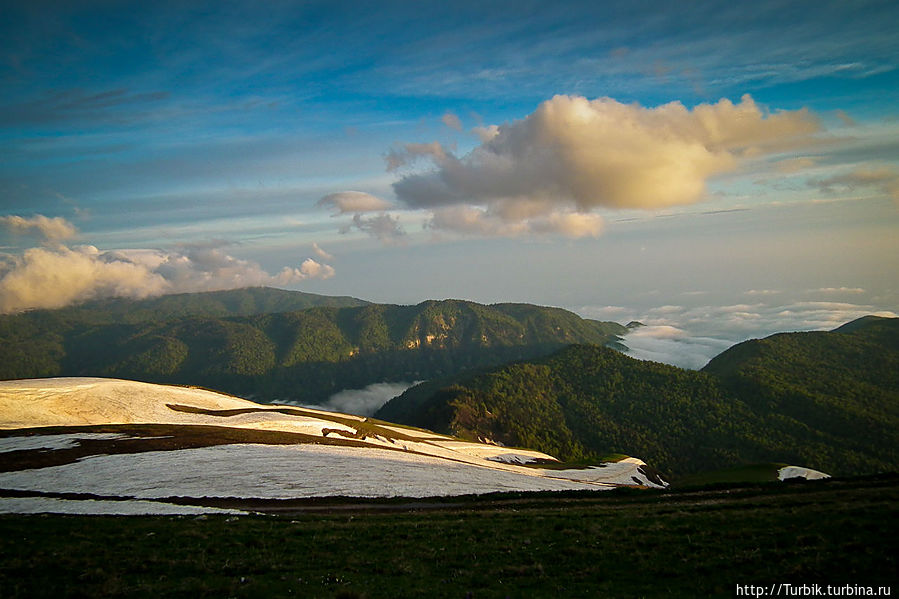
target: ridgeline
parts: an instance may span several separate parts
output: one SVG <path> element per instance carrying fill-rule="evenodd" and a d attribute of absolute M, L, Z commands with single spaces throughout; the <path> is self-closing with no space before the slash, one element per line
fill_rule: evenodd
<path fill-rule="evenodd" d="M 44 310 L 0 317 L 0 379 L 31 378 L 55 376 L 101 376 L 159 383 L 198 385 L 262 401 L 322 402 L 335 392 L 383 381 L 424 380 L 487 366 L 544 355 L 572 343 L 613 344 L 626 329 L 620 325 L 583 319 L 567 310 L 522 304 L 500 304 L 489 306 L 457 300 L 429 301 L 413 306 L 372 304 L 351 298 L 335 298 L 295 292 L 260 288 L 221 292 L 167 296 L 150 300 L 106 300 L 60 310 Z"/>
<path fill-rule="evenodd" d="M 525 446 L 571 460 L 589 459 L 615 452 L 638 456 L 672 476 L 760 462 L 785 462 L 803 465 L 840 476 L 899 470 L 899 319 L 864 318 L 832 332 L 780 334 L 739 344 L 721 354 L 700 372 L 633 359 L 608 348 L 584 345 L 568 347 L 548 357 L 510 364 L 487 371 L 420 384 L 384 405 L 375 417 L 469 438 L 486 438 L 514 446 Z"/>

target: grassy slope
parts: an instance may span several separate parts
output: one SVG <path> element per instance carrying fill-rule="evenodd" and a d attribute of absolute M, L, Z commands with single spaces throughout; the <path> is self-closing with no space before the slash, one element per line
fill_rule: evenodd
<path fill-rule="evenodd" d="M 425 511 L 361 511 L 337 507 L 327 513 L 300 513 L 282 517 L 209 518 L 30 516 L 0 516 L 0 595 L 6 597 L 113 596 L 255 597 L 266 596 L 369 597 L 539 597 L 734 596 L 737 584 L 813 583 L 892 584 L 899 553 L 899 482 L 895 477 L 872 480 L 775 485 L 696 492 L 518 496 L 518 500 L 478 500 L 477 504 Z"/>
<path fill-rule="evenodd" d="M 753 446 L 755 459 L 764 459 L 764 451 L 758 449 L 745 432 L 758 428 L 759 423 L 741 402 L 723 402 L 716 381 L 708 375 L 657 363 L 639 361 L 606 348 L 591 346 L 571 346 L 543 359 L 507 365 L 445 386 L 445 381 L 422 385 L 389 402 L 377 414 L 377 418 L 417 425 L 470 438 L 487 437 L 511 445 L 536 448 L 566 460 L 617 452 L 637 456 L 670 475 L 720 467 L 733 463 L 748 446 Z"/>
<path fill-rule="evenodd" d="M 702 373 L 635 360 L 601 347 L 573 346 L 546 358 L 513 364 L 476 374 L 426 383 L 387 403 L 377 417 L 470 437 L 488 437 L 506 443 L 538 449 L 569 460 L 613 450 L 637 456 L 673 476 L 755 462 L 788 462 L 842 475 L 895 470 L 899 464 L 899 352 L 894 348 L 899 337 L 899 319 L 868 319 L 847 333 L 808 333 L 779 335 L 738 345 L 712 361 Z"/>
<path fill-rule="evenodd" d="M 776 335 L 739 344 L 713 359 L 702 371 L 718 377 L 728 393 L 741 399 L 755 412 L 764 416 L 767 425 L 773 429 L 793 431 L 798 439 L 810 438 L 820 446 L 816 458 L 825 470 L 828 462 L 840 461 L 842 473 L 871 471 L 880 461 L 880 470 L 896 469 L 899 464 L 899 319 L 865 317 L 830 332 L 792 333 Z M 786 449 L 792 452 L 802 451 L 798 443 Z"/>

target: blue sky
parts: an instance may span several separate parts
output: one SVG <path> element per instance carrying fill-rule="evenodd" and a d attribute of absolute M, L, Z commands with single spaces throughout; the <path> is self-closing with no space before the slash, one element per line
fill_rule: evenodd
<path fill-rule="evenodd" d="M 585 314 L 652 321 L 698 334 L 696 310 L 741 312 L 758 326 L 734 326 L 731 338 L 791 328 L 817 328 L 865 312 L 891 313 L 899 302 L 899 38 L 894 34 L 899 10 L 894 2 L 622 3 L 590 2 L 36 2 L 3 2 L 0 27 L 0 306 L 5 312 L 64 304 L 94 296 L 147 294 L 264 284 L 399 303 L 446 297 L 562 305 Z"/>

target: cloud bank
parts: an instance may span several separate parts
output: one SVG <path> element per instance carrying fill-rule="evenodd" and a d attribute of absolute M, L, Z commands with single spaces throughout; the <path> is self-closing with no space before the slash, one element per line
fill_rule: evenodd
<path fill-rule="evenodd" d="M 647 325 L 633 330 L 624 337 L 624 343 L 629 349 L 628 354 L 636 358 L 661 362 L 692 369 L 702 368 L 708 361 L 732 345 L 754 338 L 761 338 L 780 332 L 832 330 L 859 317 L 871 314 L 889 317 L 898 317 L 896 313 L 867 304 L 825 301 L 799 301 L 786 304 L 768 304 L 762 303 L 688 307 L 673 305 L 661 306 L 638 313 L 624 307 L 584 307 L 577 310 L 582 316 L 624 322 L 635 319 Z M 852 288 L 827 288 L 815 291 L 826 292 L 836 291 L 855 292 Z"/>
<path fill-rule="evenodd" d="M 391 383 L 375 383 L 361 389 L 352 389 L 341 391 L 333 395 L 323 404 L 319 406 L 313 406 L 323 409 L 363 416 L 371 416 L 383 405 L 392 398 L 401 394 L 416 383 L 401 382 Z"/>
<path fill-rule="evenodd" d="M 286 286 L 308 279 L 327 279 L 334 275 L 334 268 L 307 258 L 296 268 L 286 267 L 273 276 L 254 262 L 232 257 L 216 246 L 184 246 L 175 250 L 124 250 L 102 251 L 91 245 L 71 247 L 60 244 L 52 247 L 36 247 L 25 250 L 22 255 L 0 255 L 0 313 L 13 313 L 31 309 L 56 308 L 91 299 L 110 297 L 142 298 L 161 294 L 206 291 L 265 285 Z M 41 231 L 49 238 L 58 239 L 61 234 L 70 230 L 73 236 L 76 229 L 63 219 L 45 219 L 52 222 Z M 8 227 L 19 227 L 16 217 L 6 217 L 3 222 Z M 35 227 L 46 226 L 46 221 L 37 219 Z"/>
<path fill-rule="evenodd" d="M 599 221 L 584 218 L 597 208 L 628 209 L 657 209 L 702 201 L 709 177 L 736 169 L 742 160 L 780 152 L 810 143 L 821 126 L 807 110 L 766 112 L 746 94 L 737 105 L 726 99 L 688 109 L 677 101 L 651 109 L 606 98 L 590 100 L 583 97 L 558 95 L 540 105 L 535 112 L 521 120 L 497 127 L 480 127 L 476 132 L 483 143 L 461 158 L 439 143 L 407 144 L 387 154 L 388 171 L 409 167 L 423 160 L 431 163 L 431 170 L 405 173 L 393 186 L 397 198 L 410 208 L 433 210 L 432 228 L 482 234 L 516 234 L 526 232 L 552 232 L 575 237 L 600 233 Z"/>

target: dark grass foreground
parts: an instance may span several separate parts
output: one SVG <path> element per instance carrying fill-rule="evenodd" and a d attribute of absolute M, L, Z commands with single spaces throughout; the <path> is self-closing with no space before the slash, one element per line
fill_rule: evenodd
<path fill-rule="evenodd" d="M 337 505 L 332 509 L 263 516 L 153 517 L 0 516 L 0 597 L 126 596 L 163 597 L 446 597 L 737 596 L 736 585 L 780 583 L 890 585 L 897 570 L 899 477 L 887 477 L 665 493 L 632 491 L 570 496 L 523 495 L 445 504 L 421 503 L 418 509 Z"/>

